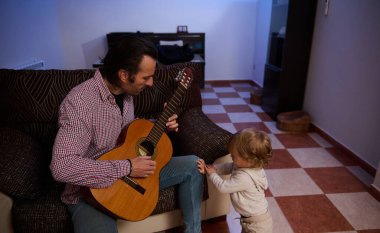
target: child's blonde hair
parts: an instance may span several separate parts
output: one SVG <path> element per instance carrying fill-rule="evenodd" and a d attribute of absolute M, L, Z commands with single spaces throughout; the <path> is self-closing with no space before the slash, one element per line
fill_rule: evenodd
<path fill-rule="evenodd" d="M 265 132 L 257 130 L 253 128 L 247 128 L 233 135 L 230 141 L 228 146 L 231 152 L 232 147 L 235 147 L 237 151 L 242 158 L 250 163 L 255 167 L 265 167 L 269 161 L 272 156 L 272 152 L 271 141 L 267 134 Z"/>

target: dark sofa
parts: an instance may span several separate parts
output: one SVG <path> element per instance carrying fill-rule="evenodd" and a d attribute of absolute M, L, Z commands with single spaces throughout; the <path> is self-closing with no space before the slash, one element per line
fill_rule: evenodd
<path fill-rule="evenodd" d="M 0 177 L 0 191 L 10 197 L 13 202 L 11 213 L 12 224 L 14 232 L 56 232 L 73 232 L 70 219 L 65 207 L 60 200 L 60 194 L 64 186 L 52 179 L 49 168 L 51 157 L 51 152 L 57 130 L 58 109 L 61 102 L 68 92 L 75 86 L 93 76 L 95 70 L 13 70 L 1 69 L 0 74 Z M 178 109 L 180 129 L 178 133 L 173 133 L 169 135 L 173 143 L 174 155 L 185 154 L 196 154 L 209 163 L 228 153 L 226 146 L 231 134 L 214 124 L 202 111 L 202 103 L 199 85 L 199 80 L 201 67 L 194 63 L 180 63 L 172 65 L 158 65 L 154 80 L 154 87 L 145 90 L 135 98 L 135 117 L 152 118 L 157 117 L 161 111 L 164 103 L 171 97 L 178 84 L 174 78 L 182 67 L 188 66 L 193 70 L 194 78 L 192 85 L 184 97 Z M 175 187 L 159 191 L 159 201 L 152 215 L 178 209 Z M 207 184 L 204 193 L 204 198 L 208 199 Z"/>

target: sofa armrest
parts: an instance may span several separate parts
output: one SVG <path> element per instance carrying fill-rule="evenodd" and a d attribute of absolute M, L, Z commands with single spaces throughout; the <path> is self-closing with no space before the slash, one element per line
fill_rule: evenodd
<path fill-rule="evenodd" d="M 32 137 L 18 130 L 10 128 L 0 128 L 0 190 L 10 196 L 32 200 L 37 198 L 41 195 L 44 184 L 44 168 L 42 160 L 42 152 L 41 145 Z"/>
<path fill-rule="evenodd" d="M 0 192 L 0 220 L 1 232 L 6 233 L 13 233 L 13 229 L 11 221 L 11 211 L 13 203 L 12 199 L 4 193 Z"/>
<path fill-rule="evenodd" d="M 176 155 L 194 154 L 205 160 L 206 163 L 213 163 L 217 159 L 229 153 L 227 146 L 232 134 L 229 132 L 223 129 L 210 120 L 203 112 L 201 106 L 188 109 L 178 120 L 179 124 L 179 130 L 172 139 L 173 141 L 174 151 Z"/>

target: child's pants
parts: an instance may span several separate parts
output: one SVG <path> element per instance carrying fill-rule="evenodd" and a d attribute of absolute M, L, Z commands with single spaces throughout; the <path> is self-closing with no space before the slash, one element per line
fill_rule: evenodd
<path fill-rule="evenodd" d="M 269 211 L 269 210 L 265 213 L 257 216 L 247 217 L 249 218 L 242 217 L 240 220 L 242 228 L 242 233 L 272 233 L 273 224 L 272 221 L 272 217 Z"/>

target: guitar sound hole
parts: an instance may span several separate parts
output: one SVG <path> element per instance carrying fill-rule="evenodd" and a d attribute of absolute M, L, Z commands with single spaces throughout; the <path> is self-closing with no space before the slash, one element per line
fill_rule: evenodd
<path fill-rule="evenodd" d="M 144 140 L 140 145 L 145 152 L 147 153 L 146 156 L 152 156 L 154 152 L 154 147 L 153 143 L 147 140 Z"/>

